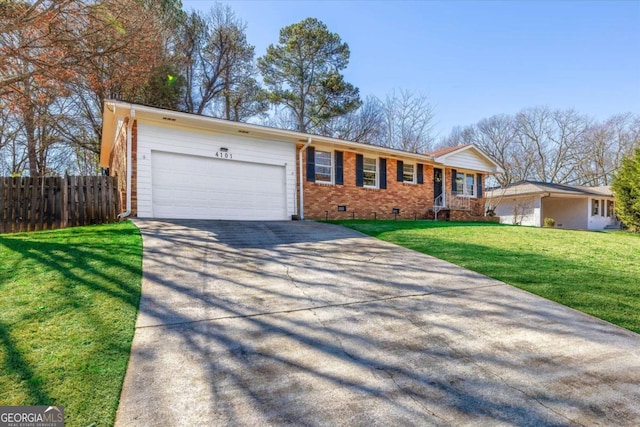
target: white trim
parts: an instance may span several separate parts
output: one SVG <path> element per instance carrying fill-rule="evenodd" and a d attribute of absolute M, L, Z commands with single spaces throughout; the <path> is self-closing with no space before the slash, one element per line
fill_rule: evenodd
<path fill-rule="evenodd" d="M 314 182 L 319 183 L 317 184 L 333 185 L 335 180 L 334 181 L 335 159 L 335 150 L 328 151 L 315 149 L 314 153 Z M 318 165 L 317 160 L 317 155 L 319 152 L 324 153 L 328 153 L 330 161 L 329 168 L 329 181 L 322 180 L 318 181 L 316 177 Z M 326 165 L 321 165 L 322 167 L 326 167 Z"/>
<path fill-rule="evenodd" d="M 401 182 L 408 184 L 414 184 L 414 186 L 417 182 L 417 163 L 403 162 L 403 181 Z M 404 180 L 404 167 L 406 166 L 411 166 L 413 167 L 413 171 L 412 175 L 413 177 L 411 181 L 408 181 Z"/>
<path fill-rule="evenodd" d="M 380 188 L 379 187 L 380 166 L 379 157 L 368 157 L 364 155 L 363 156 L 363 188 L 376 189 Z M 375 181 L 373 186 L 365 184 L 365 178 L 364 176 L 365 172 L 372 172 L 365 169 L 365 161 L 366 159 L 370 159 L 374 160 L 375 164 Z"/>
<path fill-rule="evenodd" d="M 460 173 L 464 175 L 463 182 L 463 189 L 462 194 L 456 189 L 456 196 L 461 197 L 478 198 L 477 191 L 477 172 L 469 172 L 463 169 L 456 169 L 456 174 Z M 472 194 L 467 194 L 465 190 L 467 186 L 467 176 L 473 176 Z M 457 180 L 457 176 L 452 179 Z"/>

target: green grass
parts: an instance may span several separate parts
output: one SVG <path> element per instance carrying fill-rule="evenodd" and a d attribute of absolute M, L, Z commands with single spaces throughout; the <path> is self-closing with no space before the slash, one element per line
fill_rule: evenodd
<path fill-rule="evenodd" d="M 65 405 L 66 426 L 113 425 L 130 350 L 140 296 L 142 245 L 139 231 L 131 222 L 29 233 L 0 235 L 0 405 Z"/>
<path fill-rule="evenodd" d="M 579 231 L 511 226 L 492 223 L 439 222 L 426 221 L 331 221 L 370 235 L 459 265 L 600 318 L 640 334 L 640 235 L 621 232 L 613 233 Z"/>

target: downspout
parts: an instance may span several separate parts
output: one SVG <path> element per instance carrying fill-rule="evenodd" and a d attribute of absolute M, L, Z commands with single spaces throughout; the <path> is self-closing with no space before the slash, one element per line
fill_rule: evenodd
<path fill-rule="evenodd" d="M 126 140 L 127 150 L 126 193 L 126 210 L 118 215 L 118 220 L 122 220 L 128 217 L 131 213 L 131 201 L 132 179 L 132 130 L 133 124 L 135 120 L 135 109 L 130 109 L 129 121 L 127 127 L 127 136 Z"/>
<path fill-rule="evenodd" d="M 299 187 L 300 191 L 299 212 L 299 219 L 302 220 L 304 219 L 304 186 L 303 169 L 302 154 L 305 149 L 312 143 L 311 137 L 308 137 L 307 143 L 302 147 L 300 148 L 299 155 L 299 172 L 300 182 Z"/>
<path fill-rule="evenodd" d="M 543 227 L 544 225 L 544 218 L 545 218 L 543 206 L 543 199 L 548 198 L 552 195 L 548 192 L 545 193 L 544 192 L 540 199 L 540 225 L 538 226 Z"/>

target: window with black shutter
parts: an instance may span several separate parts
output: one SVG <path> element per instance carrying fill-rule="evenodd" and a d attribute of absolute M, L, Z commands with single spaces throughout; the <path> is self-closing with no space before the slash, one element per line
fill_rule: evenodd
<path fill-rule="evenodd" d="M 306 150 L 306 173 L 308 182 L 315 182 L 315 147 L 309 146 Z"/>
<path fill-rule="evenodd" d="M 342 151 L 335 151 L 335 184 L 339 185 L 343 185 L 344 178 L 343 167 L 343 160 L 344 156 Z"/>
<path fill-rule="evenodd" d="M 380 189 L 386 189 L 387 187 L 387 178 L 386 167 L 387 163 L 386 158 L 380 158 L 379 160 L 380 172 L 379 185 Z"/>
<path fill-rule="evenodd" d="M 356 154 L 356 186 L 358 186 L 362 187 L 364 183 L 364 156 L 361 154 Z"/>
<path fill-rule="evenodd" d="M 404 180 L 404 162 L 399 160 L 397 162 L 397 181 L 399 182 L 403 182 Z"/>

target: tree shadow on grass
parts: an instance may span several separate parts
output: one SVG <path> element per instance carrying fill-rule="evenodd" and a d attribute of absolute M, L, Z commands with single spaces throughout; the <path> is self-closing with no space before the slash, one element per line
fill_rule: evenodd
<path fill-rule="evenodd" d="M 8 268 L 0 271 L 0 290 L 4 296 L 0 300 L 4 309 L 0 317 L 3 321 L 2 340 L 3 351 L 9 355 L 2 367 L 3 375 L 17 377 L 21 383 L 21 392 L 28 396 L 28 401 L 21 404 L 48 405 L 57 404 L 66 405 L 66 418 L 68 425 L 86 425 L 93 421 L 114 419 L 122 379 L 123 367 L 128 359 L 134 322 L 140 298 L 141 254 L 141 241 L 138 230 L 133 226 L 120 224 L 0 236 L 0 256 L 8 261 Z"/>

